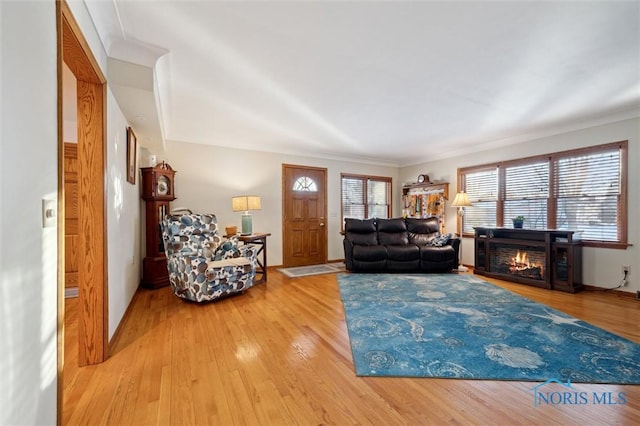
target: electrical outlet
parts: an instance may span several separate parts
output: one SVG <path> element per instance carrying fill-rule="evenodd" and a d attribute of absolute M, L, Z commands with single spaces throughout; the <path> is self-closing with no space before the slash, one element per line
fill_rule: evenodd
<path fill-rule="evenodd" d="M 628 275 L 630 272 L 630 266 L 626 265 L 623 265 L 622 268 L 622 273 L 626 273 Z"/>

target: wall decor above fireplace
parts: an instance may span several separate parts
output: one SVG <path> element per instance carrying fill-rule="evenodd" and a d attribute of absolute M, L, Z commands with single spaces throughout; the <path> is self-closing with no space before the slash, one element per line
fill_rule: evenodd
<path fill-rule="evenodd" d="M 474 273 L 538 287 L 574 293 L 582 290 L 582 231 L 520 229 L 504 228 L 491 228 L 475 227 L 475 262 Z"/>

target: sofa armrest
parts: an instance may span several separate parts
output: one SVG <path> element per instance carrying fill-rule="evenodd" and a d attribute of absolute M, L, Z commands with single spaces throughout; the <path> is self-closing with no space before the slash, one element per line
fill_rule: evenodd
<path fill-rule="evenodd" d="M 455 268 L 456 270 L 459 266 L 459 260 L 460 262 L 459 256 L 461 240 L 462 239 L 458 237 L 453 237 L 455 238 L 451 238 L 447 245 L 451 245 L 454 249 L 455 253 L 455 258 L 454 262 Z"/>
<path fill-rule="evenodd" d="M 344 253 L 345 258 L 344 258 L 346 270 L 351 271 L 352 271 L 353 267 L 353 243 L 349 240 L 346 237 L 343 241 Z"/>
<path fill-rule="evenodd" d="M 242 256 L 250 259 L 252 267 L 254 271 L 257 266 L 257 250 L 255 246 L 249 245 L 244 245 L 240 247 L 240 252 Z"/>

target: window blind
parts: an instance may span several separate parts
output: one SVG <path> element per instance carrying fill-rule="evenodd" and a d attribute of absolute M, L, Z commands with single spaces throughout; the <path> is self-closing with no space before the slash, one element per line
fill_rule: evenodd
<path fill-rule="evenodd" d="M 627 202 L 627 188 L 628 140 L 602 145 L 554 153 L 548 155 L 465 168 L 458 171 L 462 187 L 468 194 L 473 206 L 466 209 L 463 221 L 463 233 L 473 233 L 473 227 L 513 226 L 511 219 L 520 215 L 525 216 L 525 228 L 540 229 L 582 230 L 585 244 L 625 247 L 627 242 L 627 213 L 625 209 Z"/>
<path fill-rule="evenodd" d="M 547 229 L 547 200 L 549 196 L 549 161 L 509 166 L 504 168 L 504 227 L 513 227 L 512 219 L 518 216 L 524 216 L 527 229 Z"/>
<path fill-rule="evenodd" d="M 365 203 L 364 180 L 356 178 L 342 177 L 342 198 L 343 218 L 347 217 L 350 218 L 365 219 Z"/>
<path fill-rule="evenodd" d="M 364 219 L 377 217 L 378 218 L 389 218 L 391 214 L 391 178 L 363 176 L 342 175 L 342 221 L 344 224 L 344 218 L 351 218 Z"/>
<path fill-rule="evenodd" d="M 554 160 L 557 176 L 556 185 L 554 194 L 557 199 L 557 229 L 575 229 L 583 231 L 583 239 L 606 241 L 619 241 L 618 224 L 620 217 L 620 212 L 618 200 L 621 192 L 621 155 L 619 147 L 602 152 L 591 153 L 573 157 L 562 157 Z"/>
<path fill-rule="evenodd" d="M 388 218 L 389 206 L 389 192 L 388 188 L 389 184 L 387 182 L 368 179 L 368 217 Z"/>
<path fill-rule="evenodd" d="M 471 172 L 464 175 L 463 180 L 464 189 L 474 207 L 465 208 L 465 212 L 462 225 L 464 233 L 474 233 L 474 227 L 489 227 L 496 226 L 496 204 L 498 193 L 498 177 L 497 168 L 494 168 L 475 172 Z"/>

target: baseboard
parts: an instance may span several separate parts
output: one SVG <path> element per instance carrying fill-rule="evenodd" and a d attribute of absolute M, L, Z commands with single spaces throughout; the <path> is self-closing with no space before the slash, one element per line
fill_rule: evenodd
<path fill-rule="evenodd" d="M 584 285 L 584 291 L 602 292 L 606 292 L 617 296 L 636 299 L 636 292 L 631 292 L 624 291 L 617 289 L 609 289 L 601 287 L 594 286 L 588 285 Z"/>
<path fill-rule="evenodd" d="M 610 290 L 606 288 L 589 285 L 584 285 L 583 291 L 602 292 L 606 292 L 617 296 L 636 299 L 636 292 L 630 292 L 624 291 L 617 289 L 610 289 Z M 473 266 L 469 265 L 469 272 L 473 273 Z"/>
<path fill-rule="evenodd" d="M 112 349 L 122 333 L 122 329 L 129 318 L 131 310 L 133 309 L 134 302 L 138 297 L 140 291 L 147 290 L 143 288 L 138 288 L 133 295 L 121 319 L 116 328 L 112 337 L 108 343 L 108 354 L 110 357 Z M 148 290 L 151 291 L 158 291 L 156 290 Z"/>

